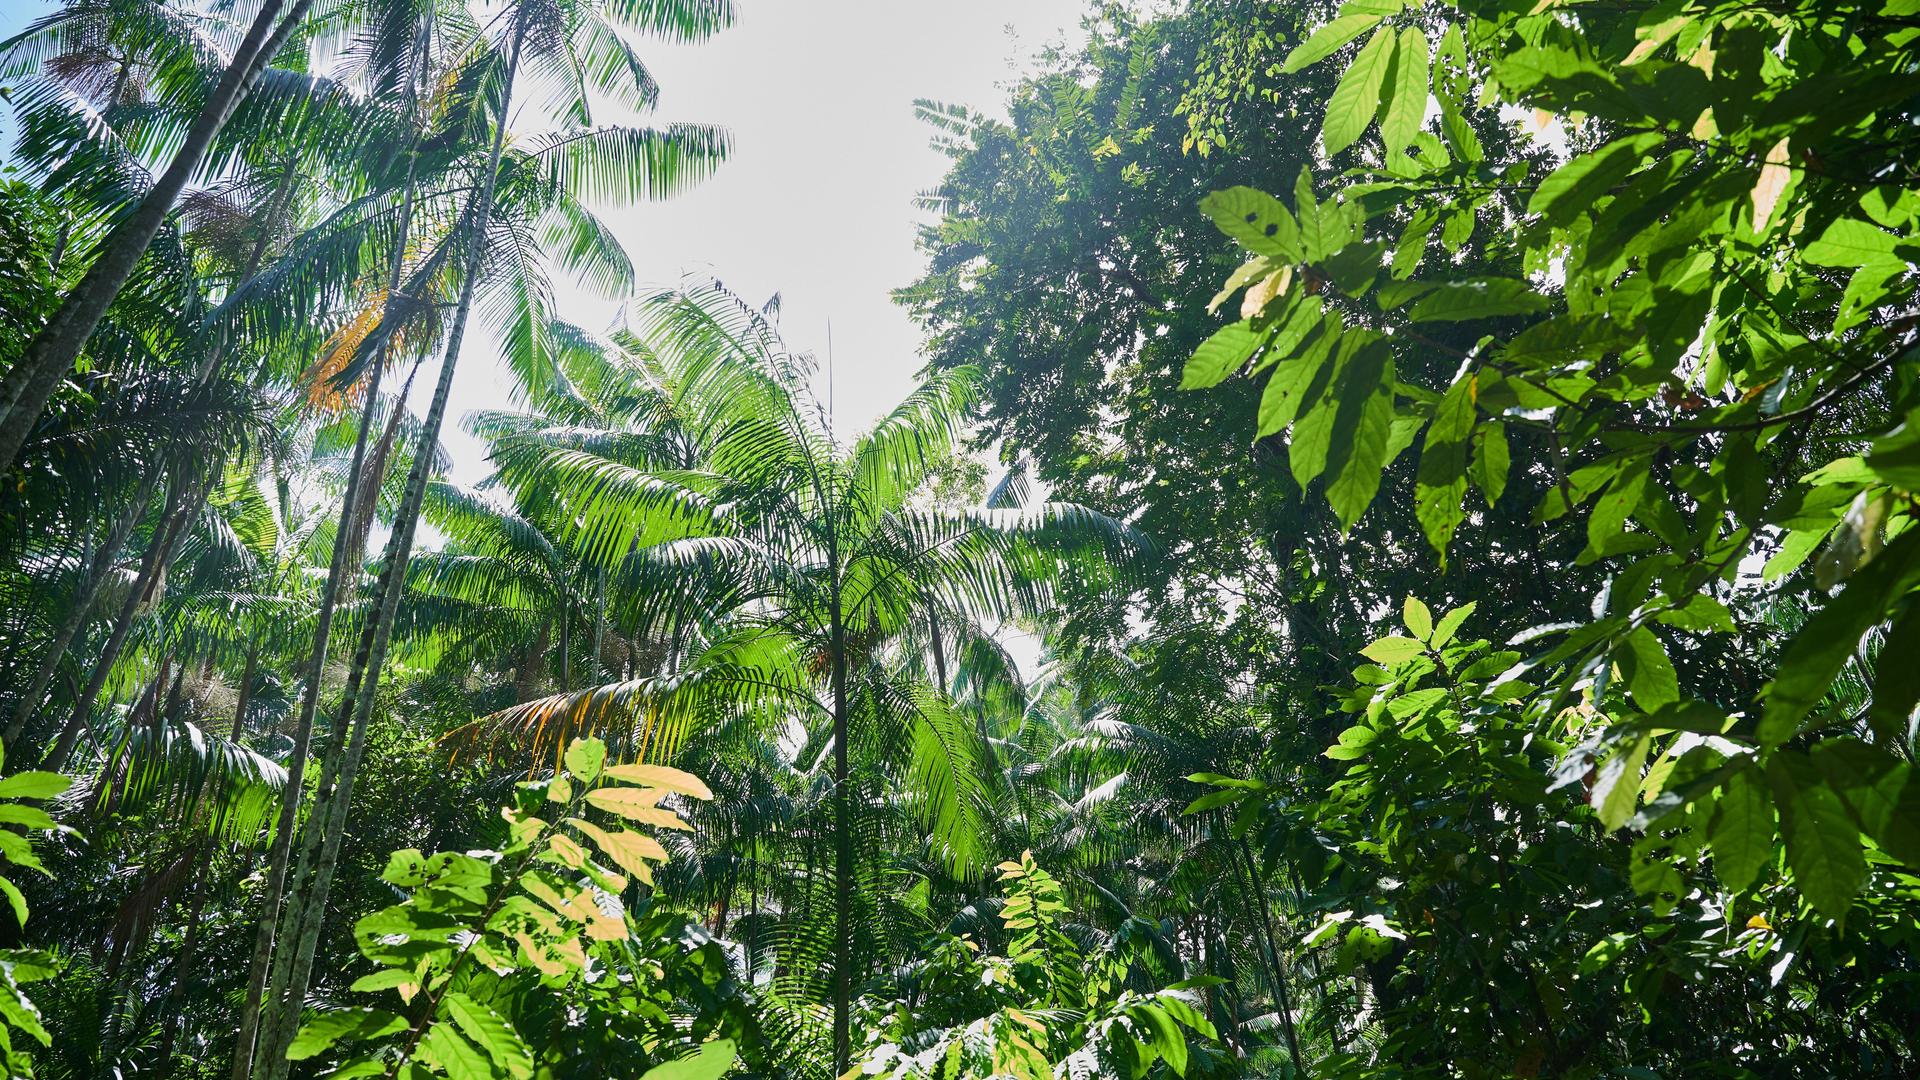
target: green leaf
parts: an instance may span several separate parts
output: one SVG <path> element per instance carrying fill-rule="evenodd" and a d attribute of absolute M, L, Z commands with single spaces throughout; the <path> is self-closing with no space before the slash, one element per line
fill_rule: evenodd
<path fill-rule="evenodd" d="M 1727 889 L 1737 893 L 1747 888 L 1772 857 L 1775 831 L 1773 806 L 1756 773 L 1749 769 L 1741 769 L 1732 773 L 1718 797 L 1708 835 L 1714 872 Z"/>
<path fill-rule="evenodd" d="M 1379 639 L 1361 650 L 1363 655 L 1381 665 L 1391 667 L 1411 660 L 1423 654 L 1426 648 L 1420 641 L 1395 635 Z"/>
<path fill-rule="evenodd" d="M 1472 601 L 1448 612 L 1441 618 L 1430 642 L 1430 647 L 1436 650 L 1442 649 L 1453 640 L 1461 627 L 1477 607 L 1477 601 Z"/>
<path fill-rule="evenodd" d="M 1382 24 L 1363 48 L 1340 80 L 1327 104 L 1322 136 L 1325 151 L 1330 157 L 1347 148 L 1360 138 L 1382 107 L 1382 92 L 1396 46 L 1396 37 L 1391 27 Z"/>
<path fill-rule="evenodd" d="M 1812 749 L 1812 759 L 1829 786 L 1839 793 L 1861 827 L 1886 853 L 1911 867 L 1920 867 L 1920 783 L 1914 783 L 1912 767 L 1889 754 L 1850 736 L 1823 741 Z"/>
<path fill-rule="evenodd" d="M 532 1076 L 533 1066 L 531 1050 L 504 1017 L 489 1006 L 479 1003 L 462 993 L 449 993 L 443 1000 L 443 1006 L 463 1033 L 490 1056 L 496 1064 L 515 1080 L 524 1080 Z"/>
<path fill-rule="evenodd" d="M 1501 278 L 1480 278 L 1443 282 L 1414 305 L 1409 314 L 1415 322 L 1458 321 L 1535 313 L 1549 306 L 1549 300 L 1538 287 L 1528 282 Z"/>
<path fill-rule="evenodd" d="M 1888 633 L 1876 660 L 1871 703 L 1868 716 L 1872 728 L 1882 739 L 1891 742 L 1905 737 L 1915 705 L 1920 703 L 1920 663 L 1913 662 L 1913 658 L 1920 657 L 1920 604 L 1910 604 Z"/>
<path fill-rule="evenodd" d="M 1652 713 L 1679 700 L 1676 672 L 1659 638 L 1646 626 L 1639 626 L 1626 636 L 1627 684 L 1635 703 L 1642 711 Z"/>
<path fill-rule="evenodd" d="M 25 771 L 0 780 L 0 798 L 15 799 L 48 799 L 65 792 L 72 784 L 72 778 L 57 773 L 41 771 Z"/>
<path fill-rule="evenodd" d="M 1498 503 L 1504 492 L 1511 468 L 1510 453 L 1505 424 L 1495 420 L 1481 424 L 1474 433 L 1472 462 L 1469 467 L 1469 476 L 1475 487 L 1479 489 L 1490 508 Z"/>
<path fill-rule="evenodd" d="M 1425 117 L 1429 96 L 1430 46 L 1419 27 L 1409 27 L 1401 32 L 1393 60 L 1390 96 L 1381 120 L 1381 133 L 1390 160 L 1398 156 L 1411 144 Z"/>
<path fill-rule="evenodd" d="M 1444 561 L 1451 539 L 1464 517 L 1464 502 L 1470 443 L 1475 421 L 1475 375 L 1458 379 L 1448 390 L 1437 407 L 1421 450 L 1415 490 L 1415 512 L 1425 535 Z"/>
<path fill-rule="evenodd" d="M 1850 819 L 1839 796 L 1821 781 L 1810 759 L 1788 750 L 1774 753 L 1766 769 L 1780 815 L 1788 865 L 1793 874 L 1793 884 L 1817 911 L 1834 919 L 1844 919 L 1867 876 L 1858 827 Z"/>
<path fill-rule="evenodd" d="M 1665 138 L 1662 134 L 1649 132 L 1622 138 L 1592 152 L 1574 155 L 1542 180 L 1528 206 L 1528 213 L 1541 215 L 1553 225 L 1565 227 L 1582 213 L 1591 211 L 1596 201 L 1623 181 Z"/>
<path fill-rule="evenodd" d="M 1284 62 L 1283 72 L 1292 74 L 1326 58 L 1373 27 L 1381 21 L 1381 16 L 1374 14 L 1354 14 L 1339 17 L 1322 26 L 1302 44 L 1291 51 Z"/>
<path fill-rule="evenodd" d="M 737 1056 L 735 1044 L 731 1040 L 721 1039 L 706 1044 L 695 1054 L 656 1066 L 641 1076 L 643 1080 L 716 1080 L 731 1068 Z"/>
<path fill-rule="evenodd" d="M 1804 260 L 1815 265 L 1831 267 L 1856 267 L 1896 257 L 1897 237 L 1871 224 L 1850 218 L 1841 218 L 1831 223 L 1818 239 L 1807 245 L 1803 253 Z"/>
<path fill-rule="evenodd" d="M 1855 572 L 1844 590 L 1804 624 L 1786 649 L 1766 695 L 1765 709 L 1757 735 L 1766 746 L 1778 745 L 1790 739 L 1817 705 L 1824 699 L 1866 632 L 1879 622 L 1890 602 L 1920 585 L 1920 530 L 1910 530 L 1886 546 L 1877 558 Z"/>
<path fill-rule="evenodd" d="M 319 1055 L 341 1040 L 357 1042 L 375 1039 L 404 1030 L 408 1027 L 404 1018 L 385 1010 L 361 1007 L 353 1007 L 320 1013 L 302 1027 L 289 1046 L 286 1057 L 290 1060 L 306 1060 Z"/>
<path fill-rule="evenodd" d="M 1590 803 L 1597 813 L 1604 828 L 1610 831 L 1621 829 L 1636 811 L 1642 770 L 1650 744 L 1650 736 L 1642 733 L 1630 743 L 1618 746 L 1596 771 L 1595 780 L 1590 793 Z"/>
<path fill-rule="evenodd" d="M 461 1036 L 453 1023 L 437 1023 L 429 1028 L 419 1045 L 418 1052 L 422 1059 L 441 1068 L 453 1080 L 495 1080 L 495 1071 L 488 1055 Z"/>
<path fill-rule="evenodd" d="M 1221 231 L 1254 253 L 1275 258 L 1287 263 L 1303 263 L 1299 224 L 1279 200 L 1255 188 L 1239 186 L 1213 192 L 1201 200 L 1200 208 Z"/>
<path fill-rule="evenodd" d="M 1591 947 L 1583 957 L 1578 967 L 1578 974 L 1583 978 L 1595 974 L 1608 966 L 1623 953 L 1635 939 L 1637 935 L 1625 932 L 1616 932 L 1604 938 Z"/>
<path fill-rule="evenodd" d="M 21 890 L 8 879 L 0 876 L 0 893 L 4 893 L 10 904 L 18 925 L 24 926 L 29 914 L 28 904 Z"/>
<path fill-rule="evenodd" d="M 1182 390 L 1202 389 L 1217 385 L 1241 369 L 1259 348 L 1266 334 L 1254 330 L 1251 320 L 1243 320 L 1221 328 L 1199 347 L 1185 365 L 1181 386 Z"/>
<path fill-rule="evenodd" d="M 0 824 L 18 825 L 30 830 L 52 830 L 59 827 L 54 819 L 43 810 L 37 807 L 17 804 L 0 804 Z"/>
<path fill-rule="evenodd" d="M 571 776 L 585 783 L 591 783 L 598 777 L 606 759 L 606 744 L 597 738 L 575 739 L 566 751 L 564 760 L 567 771 Z"/>
<path fill-rule="evenodd" d="M 1434 626 L 1431 612 L 1427 605 L 1416 597 L 1409 595 L 1404 599 L 1402 616 L 1404 624 L 1413 636 L 1424 643 L 1431 637 Z"/>
<path fill-rule="evenodd" d="M 1364 344 L 1343 371 L 1331 433 L 1326 496 L 1344 530 L 1352 527 L 1372 502 L 1380 486 L 1388 460 L 1394 414 L 1394 395 L 1391 383 L 1391 350 L 1384 341 L 1372 340 Z"/>
<path fill-rule="evenodd" d="M 1257 414 L 1257 438 L 1263 438 L 1281 431 L 1294 422 L 1302 406 L 1319 401 L 1331 376 L 1328 367 L 1334 350 L 1340 339 L 1336 331 L 1329 326 L 1313 337 L 1297 360 L 1283 361 L 1278 364 L 1263 391 Z M 1278 349 L 1268 351 L 1271 356 Z"/>

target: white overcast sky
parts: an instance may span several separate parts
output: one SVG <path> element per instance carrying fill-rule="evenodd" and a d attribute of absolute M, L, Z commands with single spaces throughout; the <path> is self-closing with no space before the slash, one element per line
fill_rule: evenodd
<path fill-rule="evenodd" d="M 916 194 L 938 182 L 947 160 L 928 146 L 930 132 L 913 114 L 912 101 L 925 97 L 1002 115 L 1005 84 L 1045 45 L 1077 39 L 1085 0 L 740 0 L 737 25 L 704 44 L 683 47 L 643 41 L 641 53 L 663 88 L 654 122 L 685 121 L 719 124 L 732 132 L 735 153 L 717 176 L 681 199 L 608 214 L 646 284 L 671 286 L 687 275 L 715 276 L 756 303 L 777 292 L 783 297 L 782 326 L 790 344 L 826 356 L 831 324 L 836 428 L 847 434 L 864 426 L 911 389 L 921 335 L 888 293 L 914 280 L 923 262 L 915 247 Z M 507 404 L 507 379 L 482 341 L 464 354 L 449 421 L 473 409 Z M 485 474 L 478 445 L 451 424 L 443 437 L 456 458 L 455 479 L 469 485 Z M 607 327 L 616 309 L 564 291 L 565 316 L 593 330 Z M 51 7 L 43 0 L 0 0 L 0 37 Z M 424 370 L 414 395 L 418 409 L 433 375 Z"/>

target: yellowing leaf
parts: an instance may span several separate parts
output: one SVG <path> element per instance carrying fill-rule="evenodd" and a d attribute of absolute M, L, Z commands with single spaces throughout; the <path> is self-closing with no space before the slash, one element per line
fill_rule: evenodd
<path fill-rule="evenodd" d="M 664 861 L 667 854 L 657 841 L 643 834 L 628 830 L 608 831 L 578 819 L 569 819 L 568 823 L 593 840 L 598 848 L 612 861 L 648 885 L 653 883 L 651 866 L 648 860 Z"/>
<path fill-rule="evenodd" d="M 693 774 L 666 766 L 647 764 L 626 764 L 609 767 L 605 772 L 608 777 L 624 782 L 662 789 L 702 800 L 710 800 L 714 797 L 707 785 Z"/>
<path fill-rule="evenodd" d="M 1792 176 L 1789 168 L 1790 156 L 1789 137 L 1782 137 L 1768 152 L 1751 195 L 1753 210 L 1753 229 L 1756 234 L 1765 235 L 1778 204 Z"/>
<path fill-rule="evenodd" d="M 1248 289 L 1243 298 L 1241 313 L 1242 319 L 1252 319 L 1261 313 L 1270 301 L 1285 294 L 1293 278 L 1293 267 L 1289 265 L 1282 267 Z"/>

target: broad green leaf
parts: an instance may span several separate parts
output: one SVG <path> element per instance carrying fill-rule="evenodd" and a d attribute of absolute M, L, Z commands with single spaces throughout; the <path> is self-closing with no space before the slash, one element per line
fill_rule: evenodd
<path fill-rule="evenodd" d="M 1497 420 L 1491 420 L 1478 426 L 1474 433 L 1472 458 L 1468 474 L 1475 487 L 1480 490 L 1489 507 L 1496 505 L 1504 493 L 1511 468 L 1510 453 L 1505 424 Z"/>
<path fill-rule="evenodd" d="M 1292 74 L 1326 58 L 1380 23 L 1381 16 L 1374 14 L 1353 14 L 1338 17 L 1318 29 L 1302 44 L 1291 51 L 1284 62 L 1283 72 Z"/>
<path fill-rule="evenodd" d="M 1379 639 L 1361 650 L 1363 655 L 1381 665 L 1391 667 L 1408 661 L 1423 654 L 1426 648 L 1420 641 L 1395 635 Z"/>
<path fill-rule="evenodd" d="M 286 1057 L 291 1060 L 306 1060 L 319 1055 L 341 1040 L 357 1042 L 374 1039 L 405 1030 L 408 1024 L 402 1017 L 385 1010 L 361 1007 L 352 1007 L 333 1011 L 319 1013 L 302 1027 L 289 1046 Z"/>
<path fill-rule="evenodd" d="M 1774 811 L 1767 790 L 1763 788 L 1756 773 L 1747 768 L 1732 773 L 1716 801 L 1708 837 L 1715 875 L 1732 892 L 1744 891 L 1772 857 L 1775 833 Z"/>
<path fill-rule="evenodd" d="M 1315 335 L 1297 360 L 1279 362 L 1264 389 L 1258 409 L 1257 437 L 1263 438 L 1281 431 L 1294 422 L 1303 406 L 1311 407 L 1321 400 L 1333 375 L 1328 369 L 1339 362 L 1333 357 L 1340 338 L 1330 325 Z"/>
<path fill-rule="evenodd" d="M 1255 354 L 1267 333 L 1253 330 L 1252 320 L 1243 320 L 1220 328 L 1199 347 L 1185 365 L 1181 386 L 1183 390 L 1203 389 L 1217 385 L 1238 371 Z"/>
<path fill-rule="evenodd" d="M 1765 709 L 1757 732 L 1765 745 L 1779 745 L 1792 737 L 1828 692 L 1867 631 L 1880 621 L 1889 603 L 1920 585 L 1920 530 L 1912 530 L 1893 541 L 1871 562 L 1854 573 L 1846 588 L 1810 618 L 1787 646 L 1775 675 L 1766 692 Z"/>
<path fill-rule="evenodd" d="M 606 758 L 606 748 L 604 742 L 596 738 L 575 739 L 565 752 L 565 763 L 568 773 L 576 779 L 591 784 L 599 775 Z"/>
<path fill-rule="evenodd" d="M 490 1057 L 458 1033 L 454 1024 L 435 1023 L 420 1041 L 418 1052 L 422 1059 L 441 1068 L 451 1080 L 495 1080 L 495 1071 Z"/>
<path fill-rule="evenodd" d="M 1360 138 L 1382 107 L 1382 92 L 1396 46 L 1396 37 L 1391 27 L 1382 25 L 1360 52 L 1340 80 L 1327 103 L 1322 139 L 1325 151 L 1330 157 L 1347 148 Z"/>
<path fill-rule="evenodd" d="M 449 993 L 442 1000 L 443 1007 L 464 1034 L 491 1057 L 494 1063 L 514 1080 L 527 1080 L 533 1073 L 532 1051 L 508 1021 L 489 1006 L 480 1003 L 461 993 Z"/>
<path fill-rule="evenodd" d="M 1391 351 L 1384 341 L 1372 340 L 1363 345 L 1342 372 L 1328 455 L 1326 496 L 1344 530 L 1351 528 L 1371 504 L 1379 488 L 1388 461 L 1394 412 Z"/>
<path fill-rule="evenodd" d="M 1622 138 L 1592 152 L 1575 155 L 1541 181 L 1528 205 L 1529 213 L 1541 215 L 1552 224 L 1565 227 L 1580 215 L 1592 211 L 1595 201 L 1618 185 L 1639 166 L 1644 157 L 1662 143 L 1664 135 L 1649 132 Z"/>
<path fill-rule="evenodd" d="M 1652 713 L 1679 700 L 1677 675 L 1661 641 L 1647 626 L 1639 626 L 1628 634 L 1625 641 L 1628 662 L 1627 685 L 1636 705 L 1645 712 Z"/>
<path fill-rule="evenodd" d="M 1843 919 L 1867 877 L 1859 829 L 1848 815 L 1838 795 L 1820 779 L 1810 759 L 1793 751 L 1774 752 L 1767 770 L 1779 814 L 1789 868 L 1793 871 L 1793 884 L 1817 911 L 1832 918 Z"/>
<path fill-rule="evenodd" d="M 1618 746 L 1597 769 L 1589 800 L 1605 829 L 1612 831 L 1621 828 L 1633 815 L 1636 809 L 1642 777 L 1642 770 L 1650 744 L 1650 736 L 1642 733 L 1630 743 Z"/>
<path fill-rule="evenodd" d="M 1596 502 L 1587 522 L 1588 548 L 1594 554 L 1606 554 L 1614 549 L 1617 539 L 1625 532 L 1627 521 L 1639 508 L 1646 497 L 1649 480 L 1649 461 L 1644 455 L 1620 462 L 1620 470 L 1606 490 Z"/>
<path fill-rule="evenodd" d="M 37 807 L 18 804 L 0 804 L 0 825 L 16 825 L 31 830 L 53 830 L 58 828 L 57 822 L 45 811 Z"/>
<path fill-rule="evenodd" d="M 1423 642 L 1429 640 L 1434 628 L 1433 617 L 1427 605 L 1416 597 L 1409 594 L 1404 600 L 1402 616 L 1404 625 L 1415 638 Z"/>
<path fill-rule="evenodd" d="M 1437 408 L 1423 444 L 1414 492 L 1416 515 L 1427 538 L 1444 561 L 1452 536 L 1463 519 L 1470 445 L 1476 414 L 1474 401 L 1476 377 L 1471 374 L 1457 380 L 1450 386 Z"/>
<path fill-rule="evenodd" d="M 1429 98 L 1429 44 L 1419 27 L 1409 27 L 1401 31 L 1394 53 L 1390 83 L 1390 96 L 1380 122 L 1382 137 L 1390 159 L 1397 156 L 1411 144 L 1425 117 Z"/>
<path fill-rule="evenodd" d="M 1819 237 L 1804 249 L 1803 258 L 1814 265 L 1833 267 L 1856 267 L 1895 256 L 1897 237 L 1876 226 L 1851 218 L 1841 218 L 1831 223 Z"/>
<path fill-rule="evenodd" d="M 1431 647 L 1437 651 L 1453 641 L 1457 633 L 1477 607 L 1477 601 L 1472 601 L 1448 612 L 1440 619 L 1430 643 Z"/>
<path fill-rule="evenodd" d="M 57 773 L 41 771 L 24 771 L 0 780 L 0 798 L 15 799 L 48 799 L 65 792 L 72 784 L 72 778 Z"/>
<path fill-rule="evenodd" d="M 0 876 L 0 893 L 3 893 L 9 902 L 18 926 L 23 926 L 29 917 L 29 910 L 27 902 L 21 890 L 8 879 Z"/>
<path fill-rule="evenodd" d="M 1220 230 L 1254 253 L 1271 257 L 1286 263 L 1303 262 L 1299 223 L 1280 201 L 1258 189 L 1241 186 L 1213 192 L 1201 200 L 1200 208 Z"/>
<path fill-rule="evenodd" d="M 721 1039 L 705 1044 L 695 1054 L 656 1066 L 644 1074 L 640 1080 L 716 1080 L 731 1068 L 737 1056 L 735 1044 L 731 1040 Z"/>
<path fill-rule="evenodd" d="M 1460 321 L 1535 313 L 1545 309 L 1550 302 L 1539 287 L 1528 282 L 1499 278 L 1481 278 L 1443 282 L 1414 305 L 1409 314 L 1415 322 Z"/>
<path fill-rule="evenodd" d="M 1578 967 L 1578 974 L 1583 978 L 1593 975 L 1607 967 L 1627 949 L 1637 936 L 1627 932 L 1618 932 L 1609 935 L 1591 947 L 1584 955 Z"/>
<path fill-rule="evenodd" d="M 1888 854 L 1912 867 L 1920 868 L 1920 784 L 1913 781 L 1913 770 L 1908 764 L 1851 736 L 1825 740 L 1813 748 L 1812 758 L 1828 785 L 1838 792 L 1864 831 Z"/>
<path fill-rule="evenodd" d="M 1885 741 L 1894 742 L 1904 738 L 1916 704 L 1920 704 L 1920 662 L 1914 662 L 1914 658 L 1920 658 L 1920 603 L 1910 603 L 1887 635 L 1876 660 L 1871 701 L 1868 717 L 1873 730 Z"/>

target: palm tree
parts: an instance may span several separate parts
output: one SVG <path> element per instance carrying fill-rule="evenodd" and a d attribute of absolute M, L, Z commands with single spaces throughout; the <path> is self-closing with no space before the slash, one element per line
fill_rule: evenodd
<path fill-rule="evenodd" d="M 704 689 L 749 709 L 781 702 L 823 716 L 833 795 L 834 911 L 833 1061 L 842 1072 L 850 1056 L 850 1012 L 856 964 L 852 930 L 857 857 L 855 733 L 912 732 L 924 770 L 921 803 L 945 857 L 960 867 L 978 858 L 972 735 L 936 690 L 902 674 L 887 649 L 933 608 L 1006 617 L 1043 610 L 1063 573 L 1105 578 L 1141 541 L 1126 526 L 1080 507 L 1054 504 L 1030 510 L 932 509 L 913 499 L 933 470 L 952 456 L 972 399 L 972 378 L 966 371 L 937 374 L 860 438 L 843 445 L 809 391 L 812 361 L 787 349 L 770 317 L 716 286 L 657 295 L 640 306 L 625 398 L 661 424 L 634 431 L 521 428 L 495 446 L 501 479 L 527 504 L 567 522 L 584 558 L 606 567 L 626 619 L 686 643 L 717 622 L 728 646 L 751 641 L 757 662 L 708 679 Z M 496 719 L 502 725 L 544 724 L 549 738 L 623 714 L 660 721 L 662 707 L 693 709 L 682 679 L 645 678 L 520 706 Z M 670 505 L 701 535 L 661 541 L 663 513 Z M 689 451 L 684 468 L 662 460 Z"/>
<path fill-rule="evenodd" d="M 66 375 L 165 222 L 189 181 L 201 168 L 210 148 L 237 106 L 244 100 L 291 33 L 304 19 L 310 0 L 264 0 L 184 134 L 171 162 L 100 243 L 90 268 L 4 377 L 0 377 L 0 473 L 10 470 L 32 427 L 62 378 Z M 32 35 L 76 17 L 100 16 L 89 4 L 51 15 L 26 33 Z M 157 12 L 154 21 L 166 21 Z"/>
<path fill-rule="evenodd" d="M 491 136 L 455 233 L 465 246 L 456 261 L 460 282 L 438 379 L 420 436 L 428 445 L 438 438 L 476 295 L 505 232 L 514 251 L 528 250 L 509 217 L 497 231 L 495 214 L 522 189 L 556 191 L 604 201 L 668 196 L 702 178 L 725 156 L 725 139 L 711 129 L 679 126 L 662 130 L 577 126 L 540 139 L 529 151 L 506 155 L 509 111 L 524 63 L 559 87 L 559 113 L 573 121 L 591 119 L 590 89 L 634 106 L 651 104 L 653 84 L 617 28 L 688 40 L 703 38 L 731 22 L 731 6 L 724 0 L 644 0 L 607 6 L 585 1 L 561 4 L 512 4 L 474 39 L 461 70 L 480 78 L 467 123 Z M 349 673 L 334 745 L 323 765 L 318 800 L 277 933 L 261 937 L 285 948 L 261 1007 L 269 1019 L 257 1046 L 244 1034 L 235 1052 L 235 1080 L 260 1067 L 271 1080 L 285 1074 L 285 1051 L 296 1025 L 358 769 L 430 475 L 429 456 L 417 455 L 395 516 L 370 617 L 363 627 Z M 582 251 L 611 241 L 603 231 L 575 229 L 570 256 L 580 266 Z M 544 328 L 532 303 L 521 303 L 536 328 Z M 243 1020 L 243 1033 L 251 1033 L 251 1000 Z"/>

